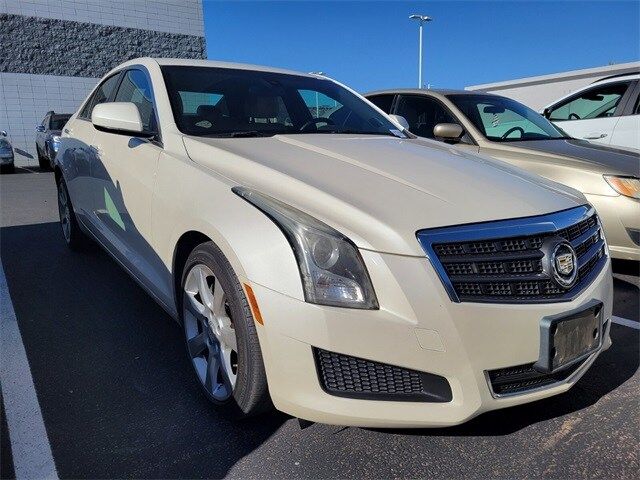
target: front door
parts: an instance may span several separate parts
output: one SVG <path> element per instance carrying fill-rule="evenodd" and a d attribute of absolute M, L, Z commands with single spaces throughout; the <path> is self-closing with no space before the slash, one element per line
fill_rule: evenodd
<path fill-rule="evenodd" d="M 100 186 L 95 193 L 94 215 L 97 220 L 100 233 L 107 243 L 114 246 L 112 250 L 140 280 L 154 284 L 156 275 L 154 271 L 157 267 L 156 258 L 151 245 L 151 220 L 153 192 L 158 159 L 162 149 L 157 140 L 101 131 L 96 131 L 92 146 L 99 160 L 100 169 L 95 172 L 96 182 Z M 114 100 L 118 102 L 133 102 L 138 108 L 145 131 L 157 131 L 157 123 L 150 81 L 146 73 L 139 69 L 132 69 L 124 72 Z"/>
<path fill-rule="evenodd" d="M 606 144 L 610 143 L 616 125 L 619 119 L 621 102 L 631 84 L 629 81 L 602 84 L 582 91 L 575 95 L 551 107 L 548 118 L 573 138 L 588 140 L 594 142 Z"/>

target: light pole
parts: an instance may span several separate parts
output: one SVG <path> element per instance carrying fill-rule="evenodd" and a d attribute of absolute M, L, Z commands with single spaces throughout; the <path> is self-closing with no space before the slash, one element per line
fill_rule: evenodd
<path fill-rule="evenodd" d="M 423 56 L 422 52 L 423 48 L 423 23 L 434 20 L 430 17 L 425 15 L 413 14 L 408 18 L 420 21 L 419 22 L 419 71 L 418 76 L 419 80 L 418 85 L 419 88 L 423 88 L 422 79 L 422 70 Z"/>

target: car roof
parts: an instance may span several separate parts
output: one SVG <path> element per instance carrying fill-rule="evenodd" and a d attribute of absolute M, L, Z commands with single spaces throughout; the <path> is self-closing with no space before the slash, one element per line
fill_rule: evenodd
<path fill-rule="evenodd" d="M 640 72 L 636 72 L 632 73 L 628 73 L 613 75 L 598 79 L 594 81 L 591 85 L 594 85 L 600 83 L 605 83 L 618 81 L 623 80 L 631 80 L 640 79 Z"/>
<path fill-rule="evenodd" d="M 363 95 L 366 97 L 382 94 L 402 94 L 425 95 L 429 96 L 442 97 L 450 95 L 488 95 L 496 97 L 500 97 L 500 95 L 496 95 L 491 93 L 479 91 L 471 91 L 456 89 L 423 89 L 399 88 L 397 89 L 391 89 L 372 91 Z"/>
<path fill-rule="evenodd" d="M 150 63 L 154 63 L 161 66 L 182 66 L 205 67 L 246 70 L 268 72 L 294 75 L 318 78 L 325 78 L 324 76 L 316 74 L 311 74 L 290 70 L 266 66 L 238 63 L 198 59 L 161 58 L 141 57 L 124 62 L 113 69 L 115 71 L 127 66 L 139 64 L 146 65 Z"/>

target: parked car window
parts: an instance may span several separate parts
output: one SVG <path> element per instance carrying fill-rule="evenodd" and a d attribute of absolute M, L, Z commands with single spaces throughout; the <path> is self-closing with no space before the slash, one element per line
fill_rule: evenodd
<path fill-rule="evenodd" d="M 433 139 L 434 135 L 433 131 L 435 126 L 440 123 L 456 123 L 456 121 L 440 102 L 432 98 L 421 96 L 401 96 L 396 111 L 398 115 L 402 116 L 406 119 L 410 126 L 409 131 L 419 136 Z"/>
<path fill-rule="evenodd" d="M 216 93 L 190 92 L 178 91 L 183 108 L 183 114 L 197 114 L 197 110 L 199 106 L 215 107 L 216 106 L 221 107 L 224 105 L 223 98 L 224 98 L 222 94 Z"/>
<path fill-rule="evenodd" d="M 49 121 L 49 129 L 52 130 L 61 130 L 69 119 L 71 115 L 52 115 Z"/>
<path fill-rule="evenodd" d="M 391 113 L 391 107 L 393 102 L 394 96 L 393 94 L 383 94 L 379 95 L 375 95 L 367 98 L 379 108 L 387 113 Z"/>
<path fill-rule="evenodd" d="M 116 102 L 130 102 L 135 104 L 139 111 L 144 130 L 149 131 L 155 131 L 157 128 L 151 87 L 146 75 L 142 70 L 133 69 L 126 72 L 118 89 L 115 99 Z"/>
<path fill-rule="evenodd" d="M 44 126 L 48 125 L 49 119 L 50 114 L 47 114 L 43 119 L 40 124 L 40 125 Z"/>
<path fill-rule="evenodd" d="M 162 70 L 177 126 L 184 134 L 203 136 L 266 135 L 308 133 L 355 133 L 393 135 L 396 128 L 387 118 L 348 90 L 327 79 L 278 73 L 208 67 L 163 66 Z"/>
<path fill-rule="evenodd" d="M 313 118 L 327 118 L 343 106 L 333 98 L 314 90 L 306 90 L 302 89 L 298 91 L 305 103 L 310 113 Z"/>
<path fill-rule="evenodd" d="M 93 109 L 96 105 L 108 101 L 115 88 L 120 77 L 119 73 L 117 73 L 103 81 L 103 82 L 96 90 L 90 98 L 85 104 L 78 116 L 81 118 L 90 120 Z"/>
<path fill-rule="evenodd" d="M 582 92 L 577 96 L 571 98 L 553 107 L 550 112 L 549 118 L 554 121 L 573 120 L 589 119 L 611 117 L 630 84 L 629 82 L 622 82 L 620 83 L 608 84 L 595 87 Z"/>
<path fill-rule="evenodd" d="M 561 139 L 567 137 L 559 129 L 541 115 L 526 106 L 508 98 L 493 95 L 471 94 L 453 94 L 447 96 L 456 106 L 488 140 L 499 142 L 535 140 Z"/>

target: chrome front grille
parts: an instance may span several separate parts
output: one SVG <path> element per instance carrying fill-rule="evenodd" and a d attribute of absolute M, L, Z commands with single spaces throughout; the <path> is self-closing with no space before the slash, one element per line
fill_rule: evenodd
<path fill-rule="evenodd" d="M 570 300 L 580 293 L 592 280 L 606 262 L 605 244 L 600 223 L 594 210 L 588 205 L 552 214 L 518 219 L 423 230 L 418 232 L 417 237 L 438 273 L 452 300 L 458 302 L 527 303 L 565 301 Z M 552 249 L 562 243 L 570 244 L 577 260 L 577 275 L 574 285 L 564 287 L 557 279 Z"/>

